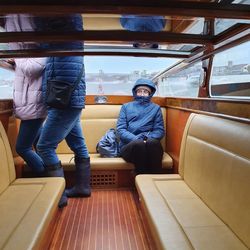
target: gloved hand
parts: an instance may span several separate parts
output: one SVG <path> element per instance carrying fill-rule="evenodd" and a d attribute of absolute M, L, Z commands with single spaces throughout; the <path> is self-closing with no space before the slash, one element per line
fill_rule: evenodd
<path fill-rule="evenodd" d="M 139 140 L 143 140 L 145 144 L 148 139 L 149 132 L 144 132 L 136 136 L 136 139 Z"/>

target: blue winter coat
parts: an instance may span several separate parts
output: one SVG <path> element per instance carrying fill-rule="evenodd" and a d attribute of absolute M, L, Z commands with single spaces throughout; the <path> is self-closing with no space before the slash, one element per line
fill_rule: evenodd
<path fill-rule="evenodd" d="M 70 107 L 77 108 L 83 108 L 85 105 L 85 97 L 86 91 L 85 76 L 83 56 L 67 56 L 63 57 L 49 57 L 47 60 L 46 67 L 44 75 L 43 84 L 43 94 L 45 98 L 47 85 L 47 80 L 54 79 L 65 81 L 73 85 L 81 72 L 82 67 L 83 71 L 82 77 L 80 82 L 75 89 L 72 94 L 70 103 Z M 39 31 L 65 31 L 63 32 L 72 31 L 82 31 L 83 27 L 82 18 L 80 14 L 73 15 L 65 16 L 61 17 L 45 18 L 39 21 L 37 26 Z M 83 42 L 79 41 L 75 41 L 71 42 L 65 42 L 61 43 L 55 42 L 41 45 L 45 48 L 53 49 L 57 49 L 76 50 L 83 49 Z"/>
<path fill-rule="evenodd" d="M 134 31 L 151 32 L 158 32 L 164 29 L 166 22 L 165 18 L 162 16 L 144 16 L 128 15 L 124 15 L 120 18 L 120 22 L 122 26 L 122 27 L 130 31 Z"/>
<path fill-rule="evenodd" d="M 47 80 L 52 79 L 56 79 L 60 80 L 65 81 L 72 84 L 72 86 L 77 79 L 81 71 L 81 68 L 84 67 L 83 61 L 83 57 L 81 56 L 69 56 L 67 57 L 52 57 L 48 58 L 46 65 L 46 67 L 43 84 L 43 89 L 44 97 L 46 93 L 47 83 L 46 85 Z M 86 85 L 85 82 L 85 74 L 83 70 L 83 74 L 80 82 L 75 89 L 72 94 L 70 103 L 70 107 L 77 108 L 84 108 L 85 104 Z"/>
<path fill-rule="evenodd" d="M 135 84 L 132 90 L 135 101 L 130 102 L 122 105 L 120 113 L 118 118 L 117 125 L 117 131 L 120 138 L 120 148 L 132 141 L 139 139 L 143 139 L 145 135 L 146 137 L 161 140 L 164 136 L 165 132 L 164 128 L 164 124 L 161 110 L 160 106 L 151 102 L 151 99 L 154 94 L 156 90 L 154 84 L 151 80 L 145 79 L 139 79 Z M 136 96 L 135 88 L 140 85 L 145 85 L 151 88 L 152 92 L 150 96 L 146 97 L 142 96 Z"/>

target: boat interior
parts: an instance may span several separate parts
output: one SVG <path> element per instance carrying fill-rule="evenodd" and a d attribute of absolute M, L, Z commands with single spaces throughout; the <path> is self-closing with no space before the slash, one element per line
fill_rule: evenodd
<path fill-rule="evenodd" d="M 199 249 L 237 250 L 250 248 L 250 85 L 250 0 L 177 0 L 173 1 L 155 0 L 120 1 L 108 0 L 98 1 L 32 0 L 1 0 L 0 5 L 0 248 L 5 250 L 48 249 L 118 250 Z M 81 114 L 81 125 L 90 155 L 91 169 L 91 198 L 70 198 L 67 207 L 59 209 L 57 205 L 64 189 L 74 185 L 75 177 L 74 155 L 64 140 L 58 145 L 57 154 L 63 166 L 65 179 L 51 177 L 35 178 L 26 163 L 17 153 L 15 148 L 20 122 L 13 114 L 13 70 L 6 61 L 11 58 L 57 57 L 83 56 L 86 69 L 86 105 Z M 166 136 L 160 141 L 164 150 L 161 174 L 134 175 L 134 166 L 121 158 L 103 158 L 96 150 L 97 143 L 109 128 L 114 128 L 122 105 L 133 100 L 131 89 L 136 79 L 142 77 L 149 78 L 155 83 L 157 91 L 151 101 L 161 106 Z M 5 28 L 5 18 L 14 14 L 32 16 L 34 21 L 77 14 L 82 14 L 84 31 L 65 31 L 63 26 L 55 30 L 42 31 L 29 29 L 8 33 Z M 126 28 L 123 21 L 132 21 L 139 17 L 147 21 L 153 17 L 161 21 L 162 27 L 158 30 Z M 65 44 L 76 41 L 84 42 L 83 49 L 69 50 Z M 22 49 L 12 49 L 18 42 Z M 97 71 L 93 73 L 91 69 L 97 66 Z M 121 73 L 115 72 L 117 66 Z M 53 44 L 60 44 L 57 49 Z M 140 66 L 134 67 L 136 61 Z"/>

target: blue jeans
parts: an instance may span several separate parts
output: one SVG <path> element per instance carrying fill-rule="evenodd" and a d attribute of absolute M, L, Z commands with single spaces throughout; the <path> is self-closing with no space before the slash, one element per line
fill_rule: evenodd
<path fill-rule="evenodd" d="M 82 158 L 88 158 L 89 156 L 87 147 L 83 136 L 82 131 L 80 120 L 81 112 L 82 109 L 74 108 L 69 108 L 61 110 L 60 109 L 50 108 L 48 111 L 48 115 L 41 134 L 37 146 L 37 150 L 43 161 L 46 166 L 54 165 L 59 163 L 58 157 L 56 153 L 56 149 L 59 143 L 64 139 L 65 139 L 70 149 L 74 152 L 75 156 Z"/>
<path fill-rule="evenodd" d="M 35 174 L 41 174 L 44 170 L 44 164 L 42 160 L 38 154 L 32 149 L 32 146 L 36 146 L 37 145 L 33 145 L 37 142 L 37 137 L 38 137 L 41 131 L 44 119 L 34 119 L 30 120 L 22 120 L 20 126 L 16 144 L 16 151 L 25 161 Z"/>

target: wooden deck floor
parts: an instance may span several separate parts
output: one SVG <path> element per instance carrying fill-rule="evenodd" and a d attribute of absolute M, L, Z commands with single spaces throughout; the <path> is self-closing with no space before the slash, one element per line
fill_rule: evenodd
<path fill-rule="evenodd" d="M 93 250 L 144 250 L 152 249 L 150 242 L 143 223 L 135 191 L 129 190 L 99 190 L 97 189 L 92 191 L 92 195 L 90 198 L 70 199 L 68 206 L 63 209 L 59 217 L 52 241 L 49 250 L 67 249 L 74 250 L 74 249 Z"/>

